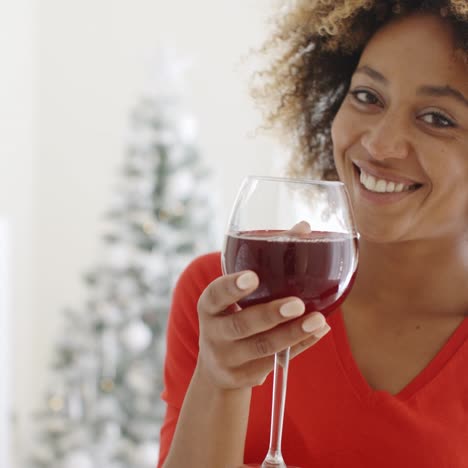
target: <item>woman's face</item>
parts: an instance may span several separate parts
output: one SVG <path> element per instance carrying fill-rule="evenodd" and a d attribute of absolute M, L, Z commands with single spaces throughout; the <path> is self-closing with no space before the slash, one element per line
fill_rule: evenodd
<path fill-rule="evenodd" d="M 443 236 L 456 236 L 468 232 L 468 67 L 454 55 L 453 37 L 448 26 L 436 16 L 414 15 L 389 24 L 378 32 L 366 46 L 351 82 L 350 90 L 335 118 L 332 128 L 335 162 L 339 176 L 348 188 L 360 233 L 367 239 L 380 242 L 426 239 Z"/>

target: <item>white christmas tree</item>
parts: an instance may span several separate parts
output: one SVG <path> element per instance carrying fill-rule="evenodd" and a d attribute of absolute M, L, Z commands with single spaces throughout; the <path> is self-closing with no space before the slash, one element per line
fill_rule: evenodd
<path fill-rule="evenodd" d="M 216 234 L 214 197 L 209 181 L 209 173 L 203 168 L 195 143 L 196 132 L 194 119 L 185 111 L 179 91 L 180 79 L 186 65 L 165 54 L 153 74 L 153 87 L 135 107 L 131 120 L 131 138 L 115 203 L 107 217 L 109 226 L 102 242 L 102 261 L 86 276 L 87 300 L 83 308 L 65 311 L 65 328 L 55 349 L 52 375 L 44 409 L 38 413 L 38 440 L 29 459 L 31 467 L 64 468 L 141 468 L 154 467 L 157 460 L 159 431 L 164 409 L 160 401 L 165 345 L 164 337 L 173 286 L 183 267 L 196 255 L 214 249 Z"/>

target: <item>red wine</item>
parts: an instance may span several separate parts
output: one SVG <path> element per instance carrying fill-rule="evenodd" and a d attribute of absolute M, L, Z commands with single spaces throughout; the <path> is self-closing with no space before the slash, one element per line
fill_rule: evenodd
<path fill-rule="evenodd" d="M 245 231 L 230 234 L 226 236 L 223 258 L 223 266 L 226 273 L 232 273 L 244 270 L 253 270 L 258 274 L 260 282 L 258 289 L 238 303 L 241 307 L 245 307 L 289 296 L 299 296 L 305 303 L 307 311 L 319 311 L 326 314 L 334 310 L 345 297 L 351 287 L 357 264 L 357 238 L 350 235 L 331 232 L 314 232 L 298 235 L 292 235 L 282 231 Z"/>

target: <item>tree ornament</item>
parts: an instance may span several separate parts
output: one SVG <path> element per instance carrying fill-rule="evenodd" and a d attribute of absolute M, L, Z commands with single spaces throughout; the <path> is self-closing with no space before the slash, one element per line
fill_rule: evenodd
<path fill-rule="evenodd" d="M 142 351 L 148 347 L 151 341 L 153 336 L 151 330 L 141 320 L 137 319 L 138 320 L 133 320 L 130 324 L 125 327 L 121 334 L 121 339 L 127 349 L 134 353 L 138 353 Z"/>
<path fill-rule="evenodd" d="M 109 378 L 102 378 L 100 382 L 100 387 L 102 391 L 106 393 L 110 393 L 114 390 L 115 386 L 115 384 L 113 380 Z"/>
<path fill-rule="evenodd" d="M 82 450 L 76 450 L 65 455 L 61 468 L 97 468 L 94 464 L 90 455 L 86 451 Z"/>
<path fill-rule="evenodd" d="M 55 396 L 50 397 L 48 401 L 48 405 L 51 410 L 55 412 L 59 412 L 63 410 L 64 406 L 64 401 L 62 397 L 57 395 L 53 395 Z"/>
<path fill-rule="evenodd" d="M 154 467 L 154 461 L 157 460 L 159 452 L 159 444 L 151 441 L 147 441 L 140 444 L 135 447 L 133 457 L 135 465 L 143 468 L 147 468 Z"/>

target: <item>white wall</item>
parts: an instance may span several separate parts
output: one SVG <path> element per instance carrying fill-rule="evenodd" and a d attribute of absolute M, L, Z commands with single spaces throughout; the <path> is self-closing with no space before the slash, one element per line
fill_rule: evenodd
<path fill-rule="evenodd" d="M 35 158 L 34 146 L 35 134 L 33 123 L 34 102 L 33 85 L 36 71 L 34 60 L 34 0 L 16 0 L 12 2 L 0 2 L 0 201 L 0 218 L 5 221 L 9 232 L 11 252 L 8 265 L 4 265 L 4 256 L 0 261 L 10 274 L 8 297 L 12 300 L 7 303 L 9 318 L 1 320 L 0 340 L 7 336 L 11 348 L 7 363 L 3 358 L 0 370 L 0 378 L 3 386 L 8 374 L 14 379 L 8 382 L 10 391 L 7 396 L 17 408 L 32 400 L 31 383 L 34 383 L 33 363 L 30 357 L 34 355 L 33 340 L 34 336 L 32 324 L 34 314 L 32 310 L 34 290 L 33 285 L 33 206 L 34 182 L 33 173 Z M 6 459 L 5 447 L 1 441 L 2 451 L 0 463 L 7 468 L 9 463 Z M 2 354 L 5 350 L 5 342 L 1 342 Z M 12 442 L 17 442 L 11 433 Z"/>
<path fill-rule="evenodd" d="M 39 403 L 40 391 L 47 383 L 47 370 L 53 347 L 53 339 L 60 331 L 61 308 L 68 305 L 81 305 L 85 295 L 80 276 L 93 262 L 98 250 L 99 218 L 108 205 L 119 165 L 123 157 L 124 141 L 130 109 L 145 84 L 146 60 L 160 44 L 173 45 L 182 55 L 195 58 L 188 84 L 189 104 L 200 126 L 200 145 L 207 162 L 214 170 L 224 224 L 241 178 L 248 173 L 272 174 L 276 143 L 263 137 L 248 137 L 261 122 L 248 95 L 246 75 L 240 66 L 241 58 L 265 38 L 265 20 L 273 2 L 266 0 L 40 0 L 36 18 L 38 29 L 38 67 L 37 160 L 34 193 L 31 192 L 31 146 L 29 138 L 12 138 L 24 147 L 22 160 L 13 166 L 2 158 L 4 169 L 14 173 L 18 182 L 6 177 L 2 166 L 2 194 L 16 197 L 4 206 L 15 207 L 19 241 L 25 248 L 15 256 L 18 282 L 15 298 L 17 302 L 16 345 L 16 380 L 18 391 L 15 403 L 19 416 L 19 445 L 30 443 L 27 413 Z M 21 105 L 26 108 L 32 101 L 22 77 L 18 83 Z M 30 203 L 34 194 L 34 215 L 30 211 Z M 34 290 L 29 280 L 32 273 L 34 277 Z M 33 271 L 26 259 L 33 259 Z M 26 119 L 27 133 L 33 134 Z M 9 3 L 28 4 L 26 0 Z"/>

